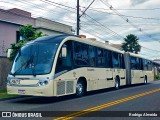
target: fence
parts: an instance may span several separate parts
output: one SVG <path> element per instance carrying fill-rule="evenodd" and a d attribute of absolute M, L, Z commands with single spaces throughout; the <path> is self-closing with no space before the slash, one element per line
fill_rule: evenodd
<path fill-rule="evenodd" d="M 4 57 L 0 57 L 0 89 L 6 89 L 6 82 L 7 76 L 10 71 L 11 66 L 11 62 L 7 59 L 9 58 Z"/>

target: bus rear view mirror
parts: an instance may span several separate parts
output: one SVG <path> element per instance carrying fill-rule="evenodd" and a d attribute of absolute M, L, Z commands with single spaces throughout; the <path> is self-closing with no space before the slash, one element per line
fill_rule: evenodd
<path fill-rule="evenodd" d="M 7 51 L 7 58 L 11 58 L 11 56 L 13 49 L 10 49 L 10 47 Z"/>
<path fill-rule="evenodd" d="M 62 58 L 65 58 L 67 55 L 67 50 L 66 46 L 63 46 L 62 49 Z"/>

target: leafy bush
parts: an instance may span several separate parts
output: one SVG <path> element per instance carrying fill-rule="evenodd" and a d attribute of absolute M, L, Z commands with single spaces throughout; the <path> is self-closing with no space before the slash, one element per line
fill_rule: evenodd
<path fill-rule="evenodd" d="M 22 35 L 22 40 L 20 40 L 16 43 L 12 43 L 11 45 L 11 49 L 13 49 L 10 60 L 13 61 L 16 55 L 20 48 L 26 44 L 28 42 L 42 36 L 46 36 L 47 35 L 43 35 L 42 32 L 37 31 L 31 26 L 33 25 L 24 25 L 26 26 L 21 26 L 19 29 L 21 37 Z"/>
<path fill-rule="evenodd" d="M 155 80 L 160 80 L 160 75 L 155 75 Z"/>

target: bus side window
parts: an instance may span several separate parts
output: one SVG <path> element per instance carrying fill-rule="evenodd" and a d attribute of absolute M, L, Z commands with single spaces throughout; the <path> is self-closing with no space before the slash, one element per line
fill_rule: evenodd
<path fill-rule="evenodd" d="M 71 70 L 72 68 L 72 42 L 71 41 L 67 41 L 65 44 L 67 49 L 67 56 L 64 58 L 61 57 L 61 51 L 60 51 L 57 61 L 56 68 L 56 72 L 54 73 L 56 73 L 66 70 Z"/>
<path fill-rule="evenodd" d="M 138 63 L 137 62 L 137 58 L 136 57 L 132 57 L 132 55 L 130 59 L 131 69 L 135 70 L 139 69 L 137 67 Z"/>
<path fill-rule="evenodd" d="M 106 66 L 108 68 L 112 68 L 113 67 L 112 62 L 112 52 L 107 50 L 105 50 L 105 54 Z"/>
<path fill-rule="evenodd" d="M 97 48 L 97 63 L 98 67 L 104 67 L 105 65 L 105 59 L 104 54 L 105 56 L 104 51 L 102 48 Z"/>
<path fill-rule="evenodd" d="M 124 58 L 123 54 L 118 54 L 120 64 L 120 68 L 123 69 L 125 68 L 124 62 Z"/>
<path fill-rule="evenodd" d="M 152 71 L 152 62 L 150 61 L 148 61 L 147 66 L 148 66 L 148 70 L 151 71 Z"/>
<path fill-rule="evenodd" d="M 141 66 L 141 62 L 140 58 L 135 57 L 131 57 L 131 69 L 137 70 L 141 70 L 142 69 Z"/>
<path fill-rule="evenodd" d="M 136 69 L 139 70 L 140 70 L 140 58 L 136 58 Z"/>
<path fill-rule="evenodd" d="M 138 59 L 140 60 L 140 70 L 144 70 L 143 67 L 143 62 L 142 58 Z"/>
<path fill-rule="evenodd" d="M 96 58 L 95 53 L 95 47 L 91 46 L 89 46 L 89 58 L 90 66 L 95 66 L 95 56 Z"/>
<path fill-rule="evenodd" d="M 147 61 L 148 60 L 143 59 L 143 68 L 144 70 L 148 70 Z"/>
<path fill-rule="evenodd" d="M 74 42 L 74 62 L 76 66 L 88 66 L 89 64 L 89 60 L 88 49 L 88 45 L 82 43 Z"/>
<path fill-rule="evenodd" d="M 89 58 L 88 49 L 88 45 L 84 44 L 81 44 L 82 56 L 83 61 L 85 61 L 84 64 L 85 65 L 87 65 L 88 67 L 89 63 Z"/>
<path fill-rule="evenodd" d="M 120 66 L 120 62 L 118 57 L 118 53 L 113 52 L 113 67 L 115 68 L 119 68 Z"/>

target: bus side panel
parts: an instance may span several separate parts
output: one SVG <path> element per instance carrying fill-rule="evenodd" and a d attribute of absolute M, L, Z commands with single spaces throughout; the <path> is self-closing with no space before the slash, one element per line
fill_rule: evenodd
<path fill-rule="evenodd" d="M 119 76 L 120 83 L 121 87 L 122 85 L 126 85 L 126 70 L 124 69 L 118 69 L 114 68 L 113 70 L 113 74 L 114 78 L 113 76 L 114 82 L 117 75 L 118 76 Z M 113 86 L 112 85 L 112 87 L 113 87 Z"/>
<path fill-rule="evenodd" d="M 55 77 L 54 90 L 55 92 L 53 93 L 57 96 L 58 96 L 70 94 L 74 94 L 76 91 L 76 85 L 78 80 L 82 77 L 86 79 L 87 84 L 86 88 L 87 86 L 87 91 L 95 90 L 99 89 L 106 88 L 107 84 L 106 79 L 106 72 L 105 68 L 98 68 L 84 67 L 80 67 L 82 68 L 78 68 L 65 73 L 61 75 L 56 78 Z M 73 89 L 72 92 L 68 93 L 67 90 L 68 89 L 69 89 L 67 82 L 69 82 L 69 80 L 71 85 L 72 83 L 72 88 L 70 89 Z"/>
<path fill-rule="evenodd" d="M 119 72 L 120 81 L 120 85 L 126 85 L 126 70 L 124 69 L 119 69 L 118 74 Z"/>
<path fill-rule="evenodd" d="M 113 73 L 111 68 L 99 68 L 85 67 L 81 67 L 83 68 L 78 68 L 65 73 L 55 78 L 54 83 L 54 95 L 56 96 L 60 96 L 64 95 L 73 94 L 76 92 L 76 85 L 79 78 L 84 77 L 86 79 L 87 85 L 87 91 L 102 89 L 112 87 L 114 87 Z M 68 91 L 70 92 L 67 92 Z"/>
<path fill-rule="evenodd" d="M 126 69 L 121 69 L 121 70 L 120 81 L 121 79 L 120 85 L 126 85 Z"/>
<path fill-rule="evenodd" d="M 55 96 L 59 96 L 71 94 L 74 94 L 76 90 L 75 86 L 76 86 L 77 81 L 75 75 L 75 71 L 71 70 L 71 71 L 64 73 L 60 75 L 54 79 L 54 94 Z"/>
<path fill-rule="evenodd" d="M 106 76 L 107 88 L 115 86 L 114 85 L 114 79 L 113 72 L 113 68 L 107 68 L 106 71 Z"/>
<path fill-rule="evenodd" d="M 131 70 L 132 80 L 132 84 L 143 83 L 144 81 L 144 72 L 141 70 Z"/>
<path fill-rule="evenodd" d="M 153 71 L 144 71 L 144 77 L 146 74 L 147 78 L 147 82 L 150 82 L 154 80 L 154 76 Z"/>
<path fill-rule="evenodd" d="M 96 68 L 96 70 L 97 72 L 95 72 L 94 74 L 97 74 L 97 89 L 102 89 L 107 87 L 107 80 L 106 80 L 108 77 L 112 77 L 112 72 L 110 72 L 109 71 L 106 73 L 106 68 Z M 107 75 L 107 73 L 110 73 Z M 93 80 L 94 78 L 92 78 Z M 97 73 L 98 73 L 98 74 Z"/>

